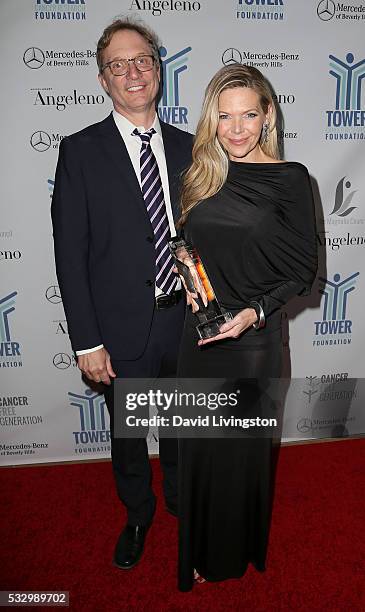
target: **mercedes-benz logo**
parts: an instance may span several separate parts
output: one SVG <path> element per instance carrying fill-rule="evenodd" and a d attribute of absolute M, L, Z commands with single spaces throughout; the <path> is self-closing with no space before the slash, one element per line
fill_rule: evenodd
<path fill-rule="evenodd" d="M 42 50 L 36 47 L 29 47 L 24 53 L 23 57 L 23 61 L 26 66 L 31 69 L 37 69 L 42 67 L 45 61 L 45 56 Z"/>
<path fill-rule="evenodd" d="M 46 298 L 50 303 L 55 304 L 62 302 L 62 300 L 59 288 L 56 284 L 52 286 L 48 287 L 45 294 Z"/>
<path fill-rule="evenodd" d="M 51 139 L 47 132 L 41 131 L 36 131 L 31 135 L 30 143 L 33 149 L 39 152 L 45 152 L 50 148 L 51 144 Z"/>
<path fill-rule="evenodd" d="M 321 0 L 318 5 L 317 8 L 317 14 L 320 19 L 324 21 L 327 21 L 332 19 L 336 11 L 335 3 L 331 0 Z"/>
<path fill-rule="evenodd" d="M 222 55 L 222 62 L 224 65 L 228 65 L 236 63 L 242 63 L 242 56 L 240 51 L 234 48 L 228 48 Z"/>
<path fill-rule="evenodd" d="M 312 423 L 311 419 L 307 418 L 302 418 L 297 424 L 297 430 L 302 433 L 307 433 L 311 431 L 312 431 Z"/>
<path fill-rule="evenodd" d="M 69 368 L 71 364 L 71 359 L 69 355 L 64 353 L 59 353 L 54 356 L 53 361 L 54 366 L 59 369 L 64 369 L 62 370 Z"/>

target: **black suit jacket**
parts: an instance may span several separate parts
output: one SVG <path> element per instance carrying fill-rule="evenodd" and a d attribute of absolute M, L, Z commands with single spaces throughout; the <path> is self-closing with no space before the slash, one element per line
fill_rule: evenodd
<path fill-rule="evenodd" d="M 60 147 L 52 205 L 52 215 L 57 273 L 73 350 L 87 349 L 103 343 L 114 359 L 136 359 L 143 353 L 148 339 L 154 306 L 155 260 L 153 233 L 138 181 L 123 140 L 115 124 L 113 116 L 109 115 L 106 119 L 62 140 Z M 160 121 L 168 171 L 171 202 L 175 221 L 179 218 L 179 186 L 181 173 L 191 162 L 192 135 Z"/>

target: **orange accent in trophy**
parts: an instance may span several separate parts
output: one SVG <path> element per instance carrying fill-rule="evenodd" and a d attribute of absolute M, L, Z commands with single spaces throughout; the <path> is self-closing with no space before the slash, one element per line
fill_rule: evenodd
<path fill-rule="evenodd" d="M 197 257 L 196 263 L 196 267 L 200 280 L 201 280 L 209 302 L 213 301 L 215 299 L 215 295 L 212 287 L 209 280 L 202 263 L 200 257 Z"/>

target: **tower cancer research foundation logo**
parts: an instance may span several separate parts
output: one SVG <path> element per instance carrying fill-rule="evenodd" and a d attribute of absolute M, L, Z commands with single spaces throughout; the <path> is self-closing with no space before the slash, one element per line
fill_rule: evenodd
<path fill-rule="evenodd" d="M 164 47 L 159 48 L 162 67 L 162 80 L 163 86 L 162 97 L 159 104 L 158 109 L 159 118 L 164 121 L 173 125 L 178 125 L 187 131 L 188 127 L 188 109 L 180 104 L 180 77 L 181 73 L 187 70 L 187 55 L 193 48 L 187 47 L 171 56 L 167 57 L 167 49 Z"/>
<path fill-rule="evenodd" d="M 0 367 L 22 367 L 20 343 L 13 338 L 11 332 L 9 316 L 15 311 L 15 299 L 17 292 L 15 291 L 10 294 L 0 299 Z"/>
<path fill-rule="evenodd" d="M 344 140 L 361 140 L 365 139 L 365 112 L 364 95 L 362 86 L 362 82 L 365 76 L 365 59 L 361 59 L 355 62 L 355 57 L 353 53 L 347 52 L 345 60 L 329 54 L 329 75 L 335 79 L 335 108 L 331 110 L 326 110 L 326 125 L 325 140 L 333 141 Z"/>
<path fill-rule="evenodd" d="M 83 395 L 71 392 L 68 393 L 70 405 L 77 408 L 79 412 L 80 424 L 80 430 L 73 432 L 75 444 L 75 453 L 79 454 L 84 453 L 92 454 L 110 452 L 110 432 L 109 421 L 104 396 L 88 388 Z"/>
<path fill-rule="evenodd" d="M 35 0 L 34 18 L 38 21 L 42 21 L 46 23 L 50 21 L 77 22 L 86 20 L 86 0 Z"/>
<path fill-rule="evenodd" d="M 353 321 L 348 318 L 349 294 L 355 290 L 357 280 L 360 273 L 357 272 L 344 279 L 339 273 L 335 273 L 332 280 L 319 277 L 322 287 L 318 290 L 324 297 L 322 311 L 322 320 L 314 322 L 315 330 L 315 335 L 313 341 L 313 346 L 317 347 L 324 346 L 334 346 L 351 344 L 353 331 Z"/>
<path fill-rule="evenodd" d="M 245 20 L 256 21 L 260 23 L 270 21 L 279 22 L 284 20 L 285 16 L 284 0 L 234 0 L 235 10 L 235 15 L 236 19 Z"/>

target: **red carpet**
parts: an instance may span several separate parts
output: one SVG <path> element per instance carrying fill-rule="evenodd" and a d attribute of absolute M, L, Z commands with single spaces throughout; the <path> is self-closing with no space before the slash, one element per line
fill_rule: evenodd
<path fill-rule="evenodd" d="M 154 460 L 154 486 L 160 500 L 154 523 L 149 533 L 144 558 L 137 567 L 127 572 L 113 568 L 111 561 L 115 540 L 124 521 L 124 515 L 120 512 L 114 489 L 110 463 L 101 463 L 0 469 L 2 500 L 0 505 L 1 539 L 0 590 L 70 590 L 70 609 L 77 611 L 158 611 L 171 610 L 224 611 L 231 610 L 262 611 L 307 610 L 363 611 L 365 607 L 365 439 L 320 444 L 283 447 L 280 456 L 267 571 L 261 575 L 251 568 L 243 579 L 217 584 L 197 585 L 191 594 L 181 594 L 176 589 L 176 521 L 162 508 L 159 464 Z"/>

